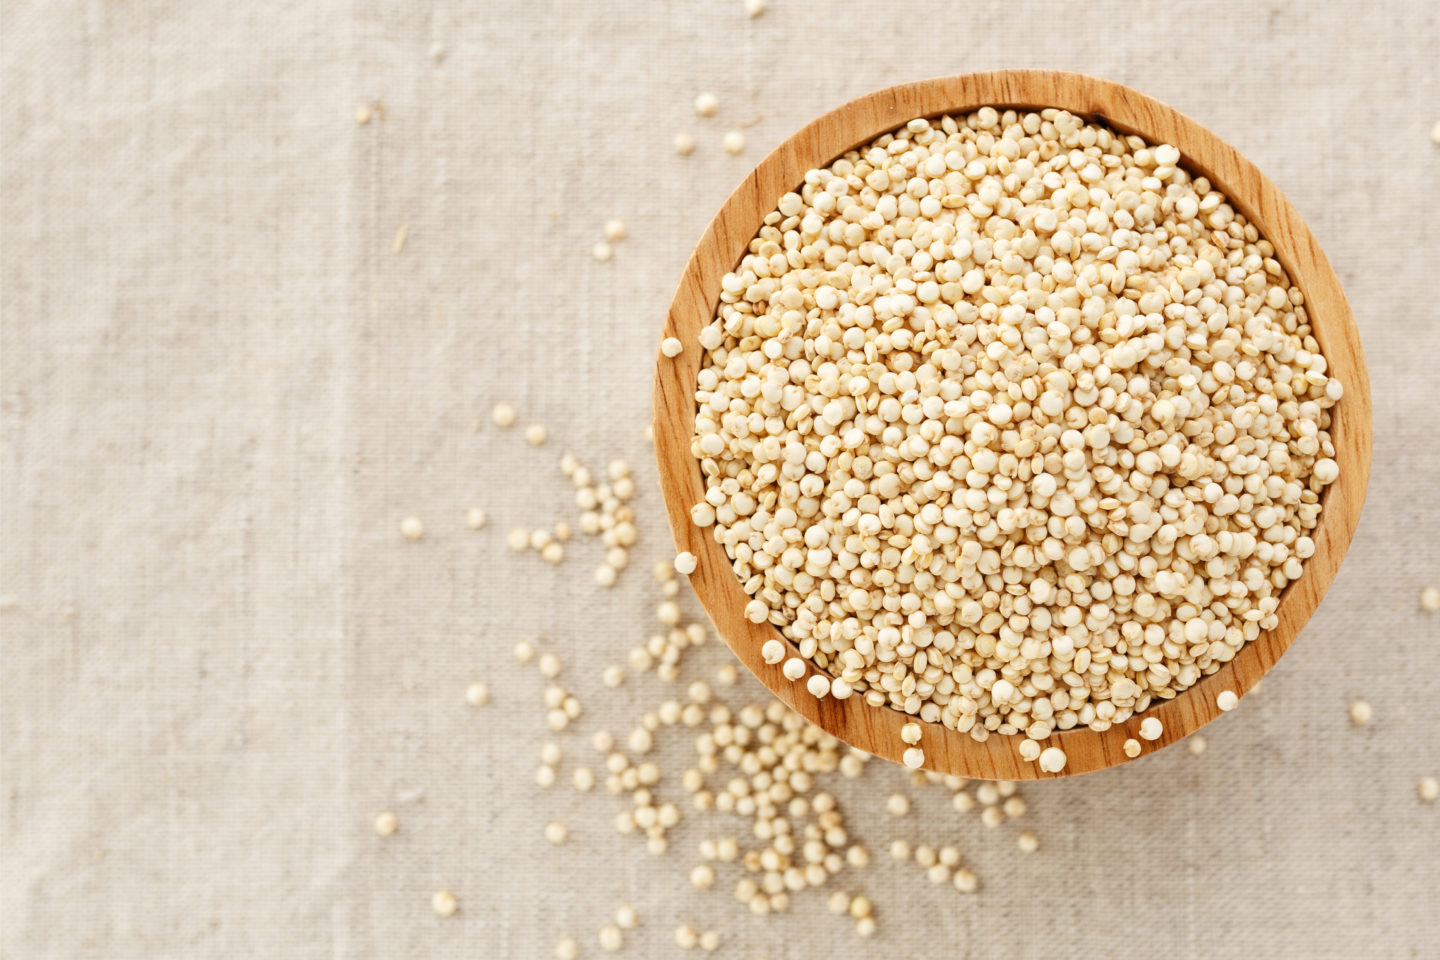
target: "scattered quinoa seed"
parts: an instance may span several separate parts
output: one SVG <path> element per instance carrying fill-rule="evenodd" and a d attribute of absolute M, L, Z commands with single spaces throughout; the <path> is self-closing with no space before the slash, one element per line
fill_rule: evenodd
<path fill-rule="evenodd" d="M 1223 690 L 1216 697 L 1217 708 L 1223 712 L 1228 712 L 1234 709 L 1238 704 L 1238 696 L 1233 690 Z"/>
<path fill-rule="evenodd" d="M 613 924 L 608 924 L 601 928 L 598 937 L 600 947 L 604 952 L 612 953 L 619 951 L 623 944 L 623 935 L 619 927 Z"/>
<path fill-rule="evenodd" d="M 1420 779 L 1417 786 L 1418 794 L 1421 800 L 1426 803 L 1434 803 L 1440 796 L 1440 782 L 1436 778 L 1427 776 Z"/>
<path fill-rule="evenodd" d="M 595 260 L 602 263 L 610 261 L 613 256 L 613 249 L 610 243 L 602 241 L 596 243 L 592 248 L 592 255 Z"/>
<path fill-rule="evenodd" d="M 754 19 L 759 17 L 765 12 L 767 7 L 766 0 L 744 0 L 743 6 L 747 17 Z"/>
<path fill-rule="evenodd" d="M 674 358 L 679 356 L 683 351 L 683 343 L 678 338 L 672 337 L 667 337 L 662 340 L 660 348 L 663 355 L 668 358 Z"/>
<path fill-rule="evenodd" d="M 1206 751 L 1208 744 L 1206 738 L 1199 734 L 1192 734 L 1187 740 L 1187 747 L 1188 751 L 1191 755 L 1198 756 L 1202 754 Z"/>
<path fill-rule="evenodd" d="M 1047 747 L 1041 751 L 1038 757 L 1038 766 L 1043 772 L 1052 773 L 1059 773 L 1064 769 L 1067 759 L 1065 752 L 1057 747 Z"/>
<path fill-rule="evenodd" d="M 481 530 L 486 524 L 487 516 L 484 510 L 479 508 L 470 508 L 466 513 L 466 522 L 468 527 L 473 530 Z"/>
<path fill-rule="evenodd" d="M 568 836 L 568 829 L 563 822 L 552 822 L 545 827 L 545 837 L 547 841 L 553 845 L 560 845 L 564 843 Z"/>
<path fill-rule="evenodd" d="M 447 890 L 442 889 L 433 894 L 431 903 L 433 911 L 438 915 L 444 917 L 452 916 L 458 910 L 458 902 L 454 894 Z"/>
<path fill-rule="evenodd" d="M 694 137 L 687 133 L 681 132 L 676 134 L 673 140 L 673 147 L 676 153 L 681 156 L 688 156 L 694 151 L 695 145 Z"/>
<path fill-rule="evenodd" d="M 1136 739 L 1132 738 L 1128 738 L 1124 741 L 1123 750 L 1126 756 L 1132 759 L 1139 756 L 1142 751 L 1142 744 Z"/>
<path fill-rule="evenodd" d="M 1367 700 L 1357 699 L 1349 707 L 1349 717 L 1353 725 L 1362 726 L 1367 724 L 1373 719 L 1373 709 Z"/>
<path fill-rule="evenodd" d="M 527 426 L 525 430 L 525 439 L 528 444 L 532 446 L 539 446 L 545 444 L 548 434 L 548 432 L 544 425 L 539 423 Z"/>
<path fill-rule="evenodd" d="M 365 125 L 369 123 L 371 119 L 371 112 L 367 107 L 361 106 L 355 110 L 354 118 L 357 125 Z"/>
<path fill-rule="evenodd" d="M 1430 586 L 1422 589 L 1420 593 L 1419 600 L 1420 606 L 1422 610 L 1428 613 L 1440 612 L 1440 588 Z"/>
<path fill-rule="evenodd" d="M 925 755 L 922 749 L 913 746 L 904 750 L 902 758 L 903 764 L 908 768 L 913 770 L 921 768 L 925 761 Z"/>
<path fill-rule="evenodd" d="M 516 422 L 516 412 L 513 407 L 505 403 L 500 403 L 495 405 L 492 411 L 492 419 L 495 425 L 503 429 L 511 427 Z"/>
<path fill-rule="evenodd" d="M 1032 831 L 1023 831 L 1018 838 L 1018 846 L 1021 851 L 1027 853 L 1035 852 L 1038 848 L 1038 838 Z"/>
<path fill-rule="evenodd" d="M 566 937 L 558 941 L 555 950 L 557 960 L 578 960 L 580 953 L 580 949 L 578 943 L 572 938 Z"/>
<path fill-rule="evenodd" d="M 622 240 L 627 236 L 626 226 L 623 221 L 618 219 L 609 219 L 604 226 L 604 235 L 607 240 L 614 242 Z"/>
<path fill-rule="evenodd" d="M 384 811 L 376 816 L 374 823 L 374 827 L 377 834 L 383 837 L 387 837 L 393 835 L 398 828 L 398 818 L 392 811 Z"/>
<path fill-rule="evenodd" d="M 424 527 L 422 522 L 419 518 L 411 516 L 405 518 L 401 521 L 400 528 L 403 537 L 408 540 L 417 541 L 423 538 L 424 532 Z"/>
<path fill-rule="evenodd" d="M 745 149 L 745 137 L 743 131 L 736 129 L 732 129 L 725 134 L 722 141 L 722 145 L 726 152 L 732 155 L 739 155 Z"/>
<path fill-rule="evenodd" d="M 693 573 L 697 567 L 698 562 L 697 558 L 694 554 L 687 552 L 682 552 L 676 555 L 673 566 L 676 571 L 683 576 L 687 576 Z"/>
<path fill-rule="evenodd" d="M 473 707 L 480 707 L 486 705 L 489 700 L 489 691 L 487 685 L 481 681 L 473 682 L 467 687 L 465 697 L 468 704 Z"/>
<path fill-rule="evenodd" d="M 1150 741 L 1158 740 L 1163 735 L 1163 726 L 1161 721 L 1155 717 L 1146 717 L 1141 722 L 1139 729 L 1139 735 L 1142 739 Z"/>
<path fill-rule="evenodd" d="M 694 102 L 694 110 L 697 115 L 703 117 L 710 117 L 715 115 L 718 109 L 718 100 L 715 95 L 707 92 L 697 95 Z"/>

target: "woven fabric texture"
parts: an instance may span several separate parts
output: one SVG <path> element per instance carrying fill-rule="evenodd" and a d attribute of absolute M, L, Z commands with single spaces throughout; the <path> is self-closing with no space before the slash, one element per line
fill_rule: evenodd
<path fill-rule="evenodd" d="M 8 2 L 0 30 L 0 498 L 0 956 L 8 958 L 412 957 L 545 959 L 565 934 L 598 957 L 597 932 L 623 901 L 641 913 L 621 956 L 672 957 L 678 923 L 723 933 L 719 957 L 1061 958 L 1127 955 L 1250 959 L 1433 956 L 1440 939 L 1440 809 L 1417 800 L 1417 779 L 1440 772 L 1432 687 L 1440 666 L 1440 620 L 1419 610 L 1419 589 L 1440 584 L 1439 311 L 1434 293 L 1440 210 L 1440 7 L 1416 0 L 1248 3 L 776 0 L 755 20 L 734 0 L 387 4 L 371 1 Z M 880 930 L 865 942 L 809 892 L 785 916 L 753 917 L 730 895 L 739 867 L 702 895 L 685 882 L 700 838 L 745 835 L 746 820 L 689 811 L 660 859 L 612 827 L 623 798 L 533 784 L 545 728 L 539 674 L 508 655 L 522 637 L 558 653 L 586 715 L 563 735 L 562 786 L 600 726 L 622 735 L 673 690 L 650 674 L 606 691 L 598 673 L 651 633 L 660 593 L 648 570 L 670 553 L 644 427 L 659 322 L 690 248 L 722 200 L 761 155 L 814 115 L 876 87 L 948 73 L 1021 66 L 1075 69 L 1133 85 L 1195 117 L 1238 147 L 1288 193 L 1328 253 L 1357 316 L 1374 384 L 1375 456 L 1368 505 L 1345 566 L 1311 624 L 1255 696 L 1206 731 L 1207 753 L 1177 747 L 1107 773 L 1022 788 L 1030 812 L 993 831 L 881 763 L 832 787 L 875 864 L 836 882 L 873 899 Z M 581 538 L 559 568 L 505 550 L 507 529 L 575 518 L 571 491 L 555 464 L 566 449 L 597 469 L 616 456 L 634 465 L 641 542 L 614 590 L 593 586 L 600 544 Z M 968 898 L 885 855 L 892 838 L 958 844 L 984 886 Z M 661 795 L 685 802 L 677 777 L 694 759 L 693 730 L 660 737 Z M 551 432 L 539 449 L 489 423 L 500 399 Z M 685 660 L 684 679 L 710 678 L 727 655 L 713 642 Z M 611 216 L 630 227 L 608 264 L 589 255 Z M 1352 728 L 1346 706 L 1362 695 L 1376 706 L 1372 725 Z M 455 917 L 436 917 L 429 897 L 443 886 L 460 899 Z M 886 815 L 885 796 L 902 789 L 915 799 L 907 819 Z M 467 708 L 463 691 L 476 678 L 490 683 L 490 706 Z M 720 149 L 724 132 L 744 124 L 748 147 L 739 158 Z M 383 808 L 399 814 L 399 833 L 382 840 L 370 823 Z M 722 695 L 736 706 L 765 696 L 748 678 Z M 553 848 L 541 833 L 552 819 L 569 823 L 570 842 Z M 719 97 L 717 118 L 693 115 L 699 91 Z M 407 515 L 426 523 L 418 544 L 398 535 Z M 670 147 L 681 130 L 699 142 L 688 159 Z M 470 506 L 489 511 L 484 531 L 465 528 Z M 1039 852 L 1017 851 L 1020 829 L 1038 833 Z"/>

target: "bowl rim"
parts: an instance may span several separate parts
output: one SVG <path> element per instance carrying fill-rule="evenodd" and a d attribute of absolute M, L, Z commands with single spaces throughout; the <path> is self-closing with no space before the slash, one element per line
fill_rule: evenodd
<path fill-rule="evenodd" d="M 804 174 L 919 117 L 966 114 L 981 107 L 1067 110 L 1121 132 L 1179 148 L 1185 168 L 1208 178 L 1275 248 L 1275 257 L 1304 296 L 1312 330 L 1326 358 L 1328 372 L 1344 385 L 1344 395 L 1332 410 L 1331 432 L 1341 476 L 1324 491 L 1314 554 L 1280 596 L 1277 626 L 1242 646 L 1234 659 L 1175 696 L 1101 732 L 1082 727 L 1056 732 L 1044 742 L 1064 749 L 1068 763 L 1060 774 L 1048 774 L 1018 756 L 1022 735 L 993 735 L 983 742 L 938 723 L 921 723 L 926 770 L 981 779 L 1052 779 L 1097 771 L 1125 763 L 1124 740 L 1137 737 L 1141 719 L 1158 716 L 1164 728 L 1160 738 L 1143 749 L 1142 758 L 1185 737 L 1220 715 L 1215 696 L 1224 689 L 1243 696 L 1270 670 L 1295 639 L 1332 582 L 1356 528 L 1368 483 L 1371 455 L 1370 389 L 1361 343 L 1340 283 L 1314 236 L 1280 189 L 1225 140 L 1180 112 L 1125 85 L 1083 74 L 1046 70 L 1005 70 L 934 78 L 881 89 L 852 100 L 811 120 L 764 157 L 725 201 L 700 238 L 681 275 L 660 337 L 678 337 L 687 348 L 673 360 L 657 352 L 653 400 L 653 430 L 661 487 L 676 549 L 697 556 L 691 586 L 722 638 L 751 672 L 787 705 L 844 742 L 897 763 L 906 747 L 898 735 L 901 724 L 916 719 L 887 705 L 872 706 L 861 696 L 815 699 L 805 690 L 804 679 L 820 670 L 807 660 L 807 677 L 792 683 L 759 655 L 765 640 L 779 639 L 792 657 L 799 651 L 773 624 L 751 624 L 742 614 L 748 598 L 721 544 L 690 520 L 689 508 L 704 497 L 703 477 L 689 447 L 695 410 L 694 387 L 702 353 L 695 345 L 699 329 L 714 317 L 722 276 L 736 264 L 780 196 L 801 184 Z"/>

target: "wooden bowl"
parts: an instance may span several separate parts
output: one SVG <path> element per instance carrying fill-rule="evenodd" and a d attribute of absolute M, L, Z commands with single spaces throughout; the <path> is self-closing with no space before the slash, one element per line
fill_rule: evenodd
<path fill-rule="evenodd" d="M 1079 728 L 1056 733 L 1045 744 L 1061 746 L 1069 760 L 1061 775 L 1046 774 L 1017 754 L 1022 736 L 992 735 L 984 744 L 938 723 L 922 724 L 926 769 L 975 778 L 1017 780 L 1088 773 L 1127 761 L 1121 745 L 1137 733 L 1142 717 L 1159 717 L 1164 731 L 1158 742 L 1145 744 L 1144 756 L 1191 733 L 1219 715 L 1215 696 L 1224 689 L 1243 694 L 1255 685 L 1293 641 L 1330 585 L 1356 527 L 1367 485 L 1371 453 L 1371 410 L 1368 379 L 1359 338 L 1339 283 L 1314 237 L 1277 187 L 1224 140 L 1177 111 L 1128 87 L 1083 75 L 1018 69 L 941 78 L 880 90 L 847 103 L 806 125 L 763 159 L 726 201 L 693 251 L 668 312 L 663 336 L 677 336 L 687 347 L 677 359 L 658 357 L 654 393 L 654 433 L 662 490 L 677 548 L 699 558 L 690 582 L 722 637 L 746 666 L 785 703 L 836 737 L 872 754 L 898 762 L 904 749 L 899 728 L 912 718 L 887 706 L 873 708 L 861 697 L 817 699 L 760 657 L 762 643 L 779 638 L 796 657 L 795 649 L 772 624 L 753 624 L 742 614 L 748 598 L 712 530 L 695 527 L 688 512 L 705 492 L 700 466 L 689 450 L 696 408 L 694 390 L 703 351 L 697 345 L 697 334 L 715 315 L 722 277 L 741 260 L 748 244 L 785 192 L 799 188 L 805 173 L 916 118 L 968 113 L 984 105 L 1030 109 L 1058 107 L 1148 140 L 1178 146 L 1188 170 L 1208 177 L 1276 248 L 1276 257 L 1305 296 L 1313 331 L 1345 395 L 1333 410 L 1331 431 L 1341 476 L 1325 490 L 1313 555 L 1281 596 L 1276 627 L 1244 645 L 1232 661 L 1177 696 L 1103 732 Z"/>

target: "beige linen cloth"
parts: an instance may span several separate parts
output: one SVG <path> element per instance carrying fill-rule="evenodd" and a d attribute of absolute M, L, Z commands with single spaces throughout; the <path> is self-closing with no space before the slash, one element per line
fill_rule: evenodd
<path fill-rule="evenodd" d="M 1440 774 L 1440 619 L 1419 612 L 1418 590 L 1440 581 L 1437 257 L 1440 253 L 1440 8 L 1429 2 L 862 2 L 778 0 L 752 21 L 738 1 L 433 3 L 8 0 L 0 17 L 0 419 L 0 633 L 0 957 L 33 958 L 409 957 L 544 960 L 566 934 L 598 957 L 597 932 L 626 901 L 642 915 L 621 956 L 674 957 L 677 924 L 721 931 L 723 958 L 1422 957 L 1440 953 L 1440 808 L 1418 802 L 1417 779 Z M 650 633 L 659 593 L 648 568 L 669 555 L 644 426 L 658 324 L 690 247 L 727 193 L 762 154 L 815 114 L 876 87 L 945 73 L 1018 66 L 1079 69 L 1131 84 L 1187 112 L 1238 146 L 1289 194 L 1329 254 L 1353 305 L 1374 380 L 1375 464 L 1367 509 L 1345 566 L 1312 623 L 1256 696 L 1207 730 L 1204 756 L 1177 748 L 1103 774 L 1028 787 L 1024 821 L 990 831 L 881 764 L 835 789 L 875 865 L 836 884 L 873 899 L 880 931 L 867 942 L 808 893 L 783 917 L 754 918 L 731 897 L 737 866 L 705 895 L 685 883 L 703 836 L 745 836 L 746 821 L 689 813 L 658 860 L 611 826 L 623 798 L 533 785 L 544 730 L 540 676 L 509 659 L 515 640 L 543 636 L 587 714 L 564 736 L 563 784 L 600 725 L 622 734 L 671 691 L 651 674 L 607 692 L 597 675 Z M 596 468 L 618 455 L 635 465 L 642 543 L 614 591 L 592 585 L 599 543 L 574 542 L 562 567 L 505 551 L 505 530 L 575 516 L 557 460 L 568 449 Z M 959 844 L 984 887 L 967 899 L 885 854 L 891 838 Z M 539 450 L 488 422 L 499 399 L 551 430 Z M 661 738 L 666 798 L 695 754 L 687 731 Z M 611 216 L 630 227 L 609 264 L 589 256 Z M 712 676 L 725 651 L 714 643 L 686 660 L 685 679 Z M 1374 724 L 1353 729 L 1345 710 L 1359 696 L 1375 704 Z M 484 710 L 465 706 L 465 685 L 481 677 L 495 693 Z M 910 818 L 889 818 L 884 799 L 899 788 L 915 797 Z M 460 899 L 456 916 L 437 918 L 429 900 L 442 887 Z M 399 814 L 399 833 L 381 840 L 370 823 L 383 808 Z M 697 119 L 691 101 L 702 90 L 719 96 L 719 116 Z M 404 542 L 397 525 L 411 514 L 427 525 L 422 543 Z M 722 134 L 747 124 L 744 156 L 725 155 Z M 570 842 L 552 848 L 541 831 L 553 819 L 570 824 Z M 737 704 L 764 694 L 750 679 L 724 696 Z M 469 506 L 490 512 L 485 531 L 464 528 Z M 681 130 L 699 142 L 688 159 L 670 148 Z M 1016 850 L 1022 826 L 1040 835 L 1036 854 Z"/>

